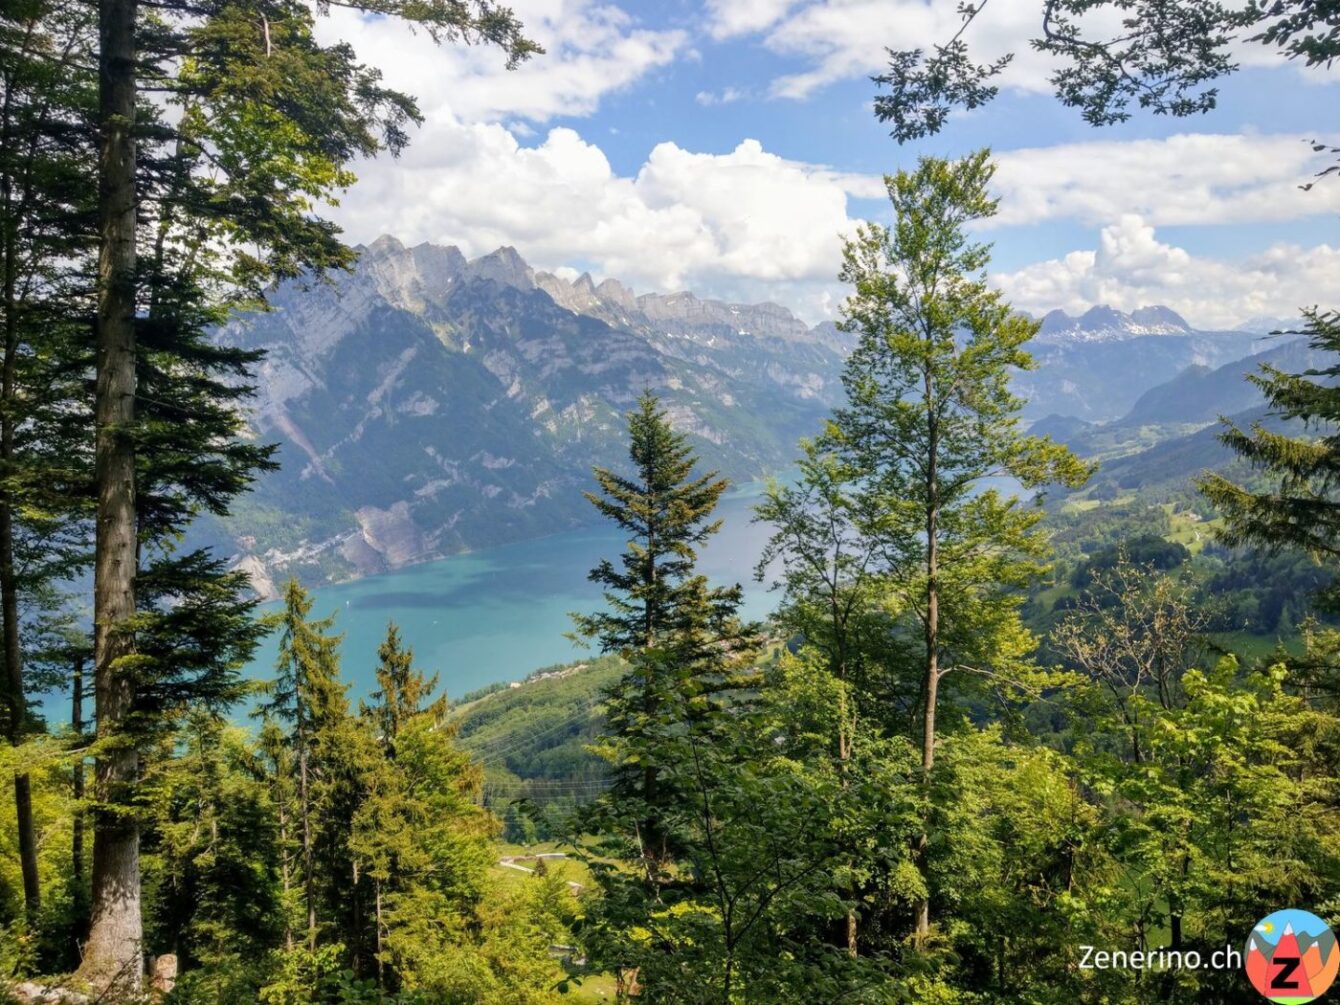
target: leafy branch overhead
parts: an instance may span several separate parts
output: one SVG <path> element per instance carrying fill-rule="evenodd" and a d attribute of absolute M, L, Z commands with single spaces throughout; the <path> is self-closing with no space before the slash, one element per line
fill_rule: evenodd
<path fill-rule="evenodd" d="M 1209 0 L 1043 0 L 1037 36 L 1014 41 L 1054 57 L 1057 64 L 1049 79 L 1056 96 L 1065 106 L 1079 109 L 1086 122 L 1097 127 L 1127 121 L 1135 108 L 1180 118 L 1215 109 L 1220 94 L 1214 83 L 1238 70 L 1238 44 L 1254 42 L 1309 67 L 1330 67 L 1340 52 L 1340 32 L 1334 0 L 1279 0 L 1233 4 Z M 966 37 L 990 1 L 958 6 L 963 23 L 950 41 L 931 48 L 889 49 L 889 71 L 872 79 L 888 91 L 875 98 L 876 118 L 892 125 L 891 135 L 900 143 L 939 133 L 954 109 L 973 110 L 997 97 L 1000 75 L 1015 57 L 1013 51 L 983 63 L 973 57 Z"/>

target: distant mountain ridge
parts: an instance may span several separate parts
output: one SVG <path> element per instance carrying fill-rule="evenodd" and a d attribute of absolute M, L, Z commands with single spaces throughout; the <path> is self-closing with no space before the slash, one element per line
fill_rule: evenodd
<path fill-rule="evenodd" d="M 624 457 L 623 414 L 645 387 L 661 396 L 672 423 L 691 437 L 704 463 L 739 481 L 755 478 L 791 463 L 799 437 L 813 434 L 840 396 L 844 352 L 831 325 L 814 330 L 777 305 L 733 305 L 683 294 L 634 296 L 618 283 L 571 282 L 532 270 L 511 247 L 471 260 L 454 247 L 405 245 L 385 236 L 362 250 L 356 269 L 323 285 L 288 284 L 272 292 L 272 311 L 237 319 L 217 334 L 223 343 L 265 349 L 250 423 L 257 438 L 280 443 L 281 471 L 264 476 L 225 521 L 205 521 L 202 536 L 234 556 L 265 595 L 288 573 L 319 581 L 371 574 L 466 550 L 572 529 L 591 523 L 595 513 L 582 497 L 592 464 L 618 465 Z"/>
<path fill-rule="evenodd" d="M 1191 366 L 1166 383 L 1150 389 L 1142 394 L 1129 413 L 1117 422 L 1124 426 L 1164 423 L 1212 422 L 1222 415 L 1231 415 L 1257 408 L 1266 402 L 1261 389 L 1247 378 L 1259 371 L 1262 365 L 1269 365 L 1286 372 L 1299 373 L 1323 365 L 1322 353 L 1311 348 L 1305 338 L 1280 336 L 1270 348 L 1219 367 Z"/>
<path fill-rule="evenodd" d="M 1090 342 L 1120 340 L 1153 335 L 1184 335 L 1193 333 L 1191 325 L 1176 312 L 1164 306 L 1141 307 L 1130 313 L 1125 313 L 1106 305 L 1097 305 L 1078 317 L 1072 316 L 1061 310 L 1054 310 L 1043 316 L 1036 342 L 1041 343 Z"/>
<path fill-rule="evenodd" d="M 272 292 L 270 312 L 238 318 L 217 333 L 223 343 L 266 350 L 250 424 L 256 438 L 279 443 L 282 469 L 261 479 L 226 521 L 203 520 L 200 536 L 235 558 L 265 595 L 289 573 L 316 582 L 373 574 L 442 556 L 588 525 L 595 515 L 581 495 L 593 464 L 618 466 L 624 457 L 623 414 L 645 387 L 660 395 L 673 424 L 690 436 L 704 463 L 739 481 L 756 478 L 793 463 L 799 438 L 813 435 L 842 397 L 841 371 L 854 340 L 830 322 L 810 326 L 780 305 L 727 303 L 686 292 L 637 294 L 616 279 L 568 278 L 534 269 L 510 246 L 470 260 L 457 247 L 403 243 L 384 236 L 362 249 L 356 269 L 322 284 L 289 283 Z M 1193 364 L 1215 366 L 1251 353 L 1256 334 L 1196 332 L 1169 309 L 1152 307 L 1127 314 L 1099 307 L 1075 319 L 1053 311 L 1032 349 L 1040 367 L 1016 377 L 1029 419 L 1055 413 L 1094 423 L 1124 416 L 1142 394 Z"/>

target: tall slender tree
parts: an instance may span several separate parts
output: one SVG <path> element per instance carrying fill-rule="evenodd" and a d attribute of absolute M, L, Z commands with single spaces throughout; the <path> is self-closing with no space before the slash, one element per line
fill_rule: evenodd
<path fill-rule="evenodd" d="M 142 11 L 136 0 L 99 0 L 98 188 L 96 417 L 95 674 L 99 753 L 95 778 L 99 808 L 94 820 L 93 915 L 82 975 L 96 985 L 140 985 L 137 827 L 130 806 L 137 774 L 135 681 L 138 548 L 137 318 L 152 317 L 158 289 L 143 280 L 144 249 L 154 248 L 155 274 L 187 277 L 197 296 L 212 304 L 255 295 L 269 280 L 348 265 L 353 253 L 339 244 L 333 227 L 310 212 L 310 207 L 352 181 L 346 165 L 354 157 L 404 146 L 406 124 L 419 116 L 410 98 L 380 86 L 377 71 L 357 64 L 349 45 L 320 45 L 312 28 L 317 11 L 295 0 L 155 4 Z M 390 0 L 368 0 L 356 9 L 412 21 L 439 41 L 480 39 L 504 48 L 512 66 L 536 51 L 509 10 L 485 1 L 422 4 Z M 164 93 L 179 112 L 170 122 L 136 96 L 149 89 Z M 177 259 L 169 270 L 161 267 L 165 253 Z"/>
<path fill-rule="evenodd" d="M 318 823 L 314 800 L 314 738 L 320 727 L 320 718 L 338 684 L 338 637 L 329 633 L 334 619 L 308 620 L 313 602 L 296 580 L 289 580 L 284 591 L 284 609 L 279 618 L 280 643 L 275 678 L 267 700 L 259 710 L 267 721 L 289 728 L 285 745 L 291 754 L 283 762 L 294 774 L 293 779 L 279 781 L 293 792 L 295 839 L 305 918 L 304 936 L 309 948 L 314 948 L 317 934 L 317 874 L 314 853 Z"/>
<path fill-rule="evenodd" d="M 856 471 L 858 511 L 870 516 L 863 532 L 878 538 L 887 605 L 920 635 L 913 676 L 920 722 L 923 779 L 928 792 L 934 767 L 941 683 L 950 672 L 994 681 L 1016 681 L 1029 673 L 1027 656 L 1035 644 L 1018 617 L 1024 589 L 1043 569 L 1044 541 L 1037 525 L 1043 513 L 985 483 L 992 476 L 1010 476 L 1027 489 L 1055 481 L 1078 486 L 1088 471 L 1068 450 L 1049 441 L 1023 435 L 1018 428 L 1019 399 L 1009 391 L 1009 372 L 1034 365 L 1024 347 L 1038 325 L 1017 313 L 986 282 L 989 247 L 970 241 L 966 228 L 996 211 L 987 189 L 994 170 L 986 150 L 956 162 L 928 158 L 885 181 L 895 217 L 892 227 L 868 224 L 845 246 L 842 278 L 855 288 L 843 309 L 842 327 L 860 338 L 843 375 L 848 402 L 836 412 L 827 434 L 837 454 Z M 930 928 L 930 896 L 917 905 L 916 931 L 923 938 Z M 929 810 L 918 850 L 924 864 L 933 826 Z"/>
<path fill-rule="evenodd" d="M 79 490 L 72 491 L 71 476 L 88 457 L 80 428 L 87 416 L 76 404 L 83 392 L 79 384 L 90 289 L 81 253 L 91 240 L 89 184 L 91 174 L 84 128 L 96 79 L 72 54 L 86 51 L 94 21 L 87 8 L 58 1 L 15 6 L 0 14 L 0 346 L 0 646 L 5 667 L 4 706 L 7 740 L 19 744 L 36 726 L 29 716 L 25 629 L 20 613 L 51 580 L 75 572 L 85 549 L 80 548 Z M 25 899 L 30 919 L 38 915 L 40 900 L 29 774 L 20 770 L 13 778 Z M 86 468 L 74 480 L 86 481 Z"/>
<path fill-rule="evenodd" d="M 618 566 L 606 558 L 588 576 L 603 587 L 608 609 L 589 615 L 574 615 L 578 635 L 596 641 L 602 652 L 619 654 L 630 662 L 630 670 L 608 696 L 607 721 L 620 742 L 647 740 L 670 718 L 682 715 L 687 680 L 683 672 L 692 662 L 684 647 L 702 645 L 705 636 L 728 634 L 741 598 L 741 587 L 711 587 L 696 569 L 697 549 L 719 530 L 722 521 L 711 516 L 728 483 L 713 471 L 695 476 L 696 457 L 685 436 L 672 428 L 655 395 L 647 390 L 628 416 L 631 477 L 597 467 L 594 472 L 600 491 L 586 493 L 587 500 L 630 537 Z M 616 763 L 614 790 L 619 798 L 638 801 L 647 809 L 639 831 L 649 875 L 668 851 L 656 807 L 672 795 L 665 791 L 661 767 L 644 757 Z"/>

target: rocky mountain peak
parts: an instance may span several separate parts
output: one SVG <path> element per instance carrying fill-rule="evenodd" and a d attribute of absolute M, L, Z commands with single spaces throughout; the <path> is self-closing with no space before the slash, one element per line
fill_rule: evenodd
<path fill-rule="evenodd" d="M 701 298 L 689 291 L 637 294 L 616 279 L 606 278 L 598 284 L 588 271 L 571 281 L 555 273 L 533 271 L 514 247 L 506 246 L 469 261 L 457 247 L 423 243 L 410 249 L 391 235 L 383 235 L 364 248 L 356 274 L 346 289 L 360 288 L 365 296 L 378 297 L 396 307 L 419 313 L 429 306 L 442 307 L 451 291 L 462 282 L 487 281 L 524 290 L 541 289 L 559 306 L 574 313 L 595 318 L 613 326 L 641 331 L 645 335 L 684 338 L 710 346 L 719 338 L 776 338 L 828 345 L 838 343 L 806 325 L 789 310 L 775 303 L 744 304 Z"/>
<path fill-rule="evenodd" d="M 400 240 L 389 234 L 382 234 L 366 247 L 366 251 L 378 256 L 398 254 L 405 251 L 405 246 Z"/>
<path fill-rule="evenodd" d="M 467 264 L 465 257 L 456 247 L 423 243 L 410 249 L 393 236 L 383 235 L 364 248 L 357 267 L 356 277 L 365 277 L 371 281 L 378 294 L 394 306 L 413 311 L 421 311 L 428 304 L 439 304 L 450 286 L 459 279 Z"/>
<path fill-rule="evenodd" d="M 1088 331 L 1097 331 L 1109 328 L 1115 329 L 1123 327 L 1131 318 L 1108 305 L 1104 304 L 1092 307 L 1077 319 L 1077 324 L 1080 329 Z"/>
<path fill-rule="evenodd" d="M 1173 310 L 1165 306 L 1157 305 L 1138 308 L 1130 316 L 1131 320 L 1137 324 L 1148 329 L 1161 328 L 1171 331 L 1190 331 L 1191 327 L 1186 320 Z"/>
<path fill-rule="evenodd" d="M 636 298 L 632 291 L 616 279 L 607 278 L 596 289 L 596 293 L 601 300 L 609 304 L 616 305 L 626 311 L 636 310 Z"/>
<path fill-rule="evenodd" d="M 1190 334 L 1194 331 L 1185 319 L 1168 307 L 1159 305 L 1141 307 L 1128 314 L 1106 304 L 1096 305 L 1077 317 L 1060 310 L 1054 310 L 1046 314 L 1042 320 L 1038 338 L 1041 342 L 1113 341 L 1153 335 L 1177 335 Z"/>
<path fill-rule="evenodd" d="M 534 272 L 513 247 L 505 246 L 495 251 L 469 262 L 467 271 L 470 279 L 494 281 L 500 284 L 525 289 L 533 288 L 535 284 Z"/>

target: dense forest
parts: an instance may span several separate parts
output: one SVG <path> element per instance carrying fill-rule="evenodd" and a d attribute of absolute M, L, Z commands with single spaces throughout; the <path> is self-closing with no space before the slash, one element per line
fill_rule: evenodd
<path fill-rule="evenodd" d="M 403 149 L 420 110 L 345 45 L 320 41 L 325 5 L 286 0 L 20 0 L 0 8 L 0 322 L 0 624 L 7 796 L 0 811 L 0 994 L 19 1001 L 283 1003 L 905 1003 L 1240 1002 L 1254 997 L 1238 963 L 1213 963 L 1274 909 L 1293 906 L 1340 921 L 1340 497 L 1340 314 L 1304 308 L 1296 327 L 1327 366 L 1255 373 L 1270 413 L 1260 424 L 1215 430 L 1232 463 L 1178 486 L 1128 470 L 1115 476 L 1023 424 L 1011 378 L 1035 367 L 1028 348 L 1039 327 L 986 281 L 991 249 L 975 236 L 996 211 L 990 152 L 920 162 L 886 177 L 889 222 L 865 224 L 833 265 L 848 288 L 839 327 L 852 341 L 841 406 L 796 449 L 796 477 L 773 483 L 755 512 L 772 534 L 756 572 L 778 599 L 766 624 L 743 620 L 741 585 L 710 583 L 697 566 L 728 481 L 705 467 L 652 388 L 631 391 L 626 450 L 595 469 L 585 500 L 627 537 L 626 550 L 589 559 L 605 603 L 573 618 L 591 659 L 450 702 L 392 622 L 378 654 L 373 693 L 351 698 L 337 624 L 291 581 L 276 612 L 262 613 L 244 574 L 188 534 L 200 514 L 225 515 L 275 456 L 244 422 L 261 355 L 210 338 L 237 311 L 261 309 L 278 281 L 321 282 L 356 258 L 316 209 L 351 185 L 357 158 Z M 1338 55 L 1333 14 L 1325 4 L 1118 3 L 1130 32 L 1105 44 L 1082 36 L 1088 0 L 1048 3 L 1036 45 L 1060 58 L 1056 96 L 1098 126 L 1145 109 L 1176 116 L 1211 110 L 1234 36 L 1324 68 Z M 935 133 L 954 109 L 989 103 L 1000 64 L 975 64 L 958 35 L 931 53 L 893 51 L 874 108 L 899 141 Z M 511 11 L 488 0 L 359 0 L 357 12 L 409 21 L 439 44 L 481 43 L 510 66 L 545 56 Z M 1095 969 L 1085 948 L 1161 954 L 1163 966 Z M 280 654 L 266 681 L 241 673 L 269 632 Z"/>

